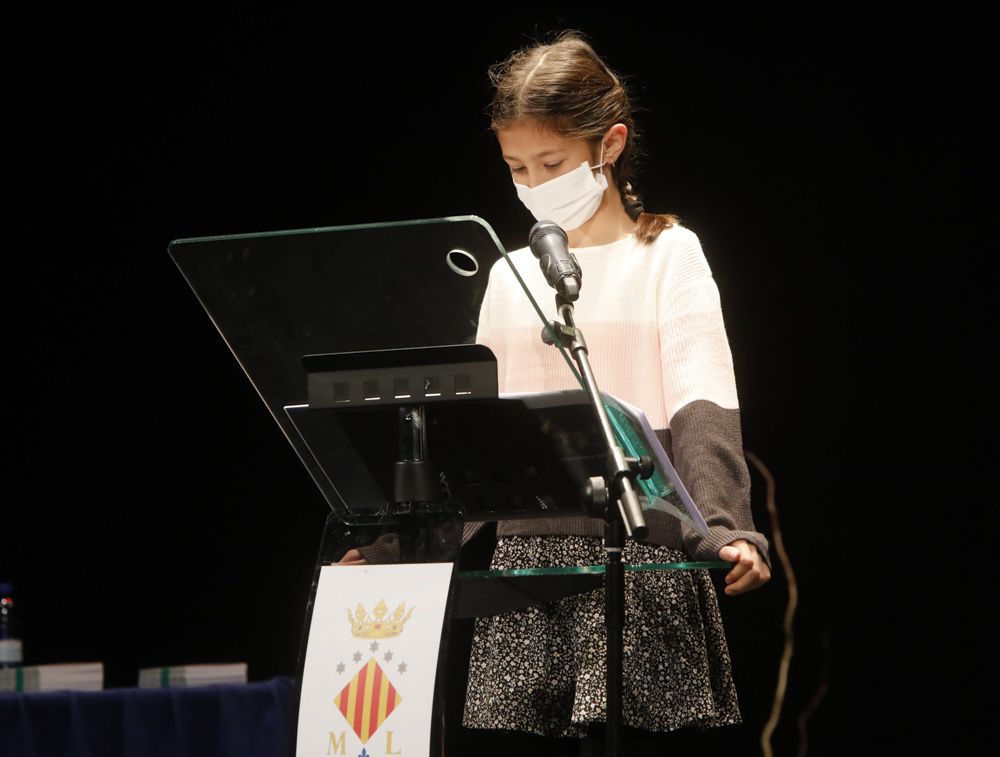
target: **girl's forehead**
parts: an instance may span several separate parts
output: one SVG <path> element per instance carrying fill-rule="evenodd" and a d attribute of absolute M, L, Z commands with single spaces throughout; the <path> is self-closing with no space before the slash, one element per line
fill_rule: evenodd
<path fill-rule="evenodd" d="M 559 150 L 569 150 L 580 144 L 582 140 L 568 138 L 548 127 L 542 125 L 535 121 L 519 121 L 507 127 L 496 130 L 496 135 L 505 156 L 511 157 L 526 158 L 536 157 L 544 153 Z"/>

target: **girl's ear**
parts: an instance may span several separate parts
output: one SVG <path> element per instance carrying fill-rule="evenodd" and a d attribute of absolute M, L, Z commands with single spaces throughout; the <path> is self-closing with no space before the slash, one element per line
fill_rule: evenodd
<path fill-rule="evenodd" d="M 628 128 L 625 124 L 617 123 L 612 126 L 605 135 L 603 140 L 605 161 L 612 164 L 618 159 L 624 149 L 628 134 Z"/>

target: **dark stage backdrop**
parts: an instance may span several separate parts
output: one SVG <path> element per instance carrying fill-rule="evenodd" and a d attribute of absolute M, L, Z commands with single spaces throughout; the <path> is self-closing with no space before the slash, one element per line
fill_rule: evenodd
<path fill-rule="evenodd" d="M 992 296 L 988 284 L 987 198 L 992 199 L 991 41 L 979 6 L 908 8 L 880 15 L 839 5 L 810 12 L 606 6 L 591 12 L 556 12 L 532 3 L 532 12 L 490 5 L 476 22 L 464 6 L 307 15 L 226 7 L 189 14 L 16 13 L 4 33 L 6 241 L 0 278 L 3 506 L 0 522 L 0 579 L 17 582 L 29 663 L 103 659 L 109 686 L 132 686 L 142 665 L 246 659 L 252 679 L 295 673 L 302 614 L 327 506 L 166 253 L 172 238 L 472 214 L 488 219 L 509 249 L 524 245 L 532 220 L 516 198 L 483 112 L 491 95 L 485 69 L 534 34 L 571 26 L 585 31 L 612 66 L 632 76 L 648 156 L 638 182 L 649 209 L 675 212 L 699 235 L 718 282 L 737 370 L 746 444 L 773 472 L 782 534 L 799 583 L 795 654 L 775 743 L 785 755 L 798 748 L 797 718 L 807 710 L 810 754 L 845 754 L 871 725 L 878 743 L 978 745 L 987 700 L 967 692 L 991 670 L 981 614 L 988 603 L 996 515 Z M 767 718 L 777 678 L 788 578 L 778 565 L 768 587 L 736 599 L 722 598 L 751 746 Z M 754 492 L 757 524 L 773 538 L 759 475 Z"/>

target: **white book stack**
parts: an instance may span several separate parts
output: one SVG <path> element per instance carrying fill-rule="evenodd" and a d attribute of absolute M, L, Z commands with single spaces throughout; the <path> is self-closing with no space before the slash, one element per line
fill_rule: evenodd
<path fill-rule="evenodd" d="M 43 692 L 68 690 L 75 691 L 98 691 L 103 689 L 104 681 L 104 668 L 101 662 L 50 664 L 0 669 L 0 691 L 29 692 Z"/>
<path fill-rule="evenodd" d="M 234 684 L 247 683 L 247 663 L 200 664 L 160 667 L 140 668 L 138 684 L 139 688 L 187 687 L 214 684 Z"/>

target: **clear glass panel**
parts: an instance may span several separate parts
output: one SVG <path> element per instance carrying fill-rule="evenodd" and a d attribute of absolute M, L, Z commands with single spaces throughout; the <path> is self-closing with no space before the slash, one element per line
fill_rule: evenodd
<path fill-rule="evenodd" d="M 454 617 L 474 617 L 511 611 L 531 606 L 540 606 L 570 596 L 604 588 L 605 565 L 590 566 L 501 570 L 468 570 L 456 572 L 452 600 L 452 613 Z M 625 566 L 626 571 L 686 570 L 730 567 L 729 563 L 713 561 L 632 565 Z"/>
<path fill-rule="evenodd" d="M 303 359 L 305 355 L 474 343 L 481 302 L 491 267 L 504 252 L 492 228 L 477 216 L 447 218 L 174 240 L 169 246 L 170 255 L 332 508 L 346 510 L 345 503 L 317 462 L 284 409 L 307 402 L 307 382 Z"/>
<path fill-rule="evenodd" d="M 592 565 L 591 566 L 561 567 L 499 570 L 459 571 L 456 576 L 462 578 L 495 578 L 570 575 L 603 575 L 606 567 L 602 565 Z M 733 567 L 730 563 L 723 561 L 702 561 L 700 562 L 652 563 L 624 566 L 626 571 L 688 570 L 726 568 Z"/>

